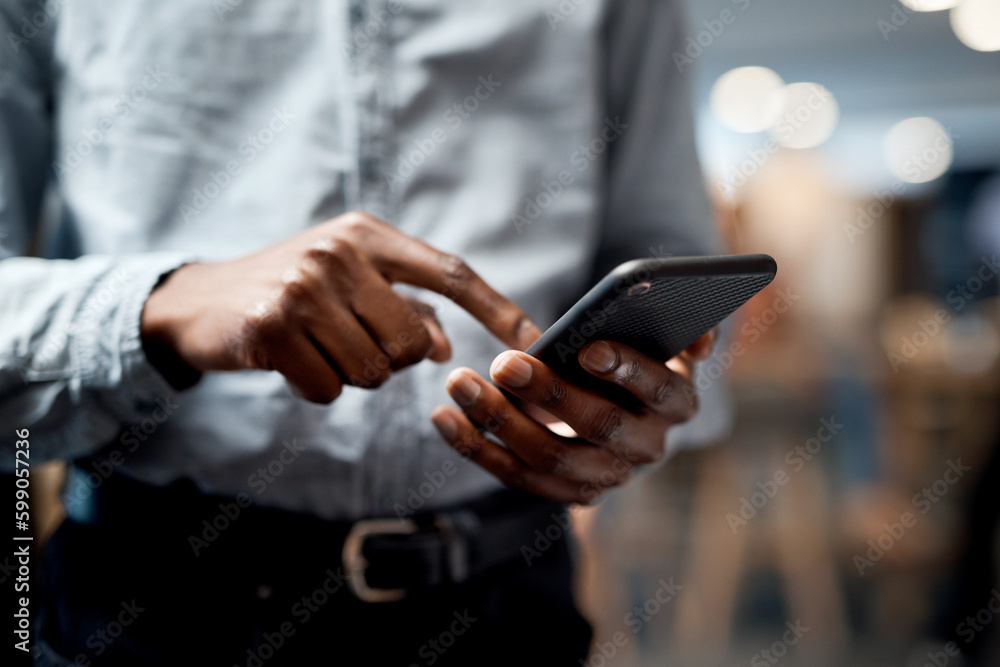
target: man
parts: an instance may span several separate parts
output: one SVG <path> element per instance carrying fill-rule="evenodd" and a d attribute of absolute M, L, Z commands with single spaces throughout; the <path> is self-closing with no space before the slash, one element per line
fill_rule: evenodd
<path fill-rule="evenodd" d="M 594 342 L 580 352 L 583 367 L 630 390 L 647 407 L 635 412 L 568 384 L 522 350 L 602 273 L 622 261 L 651 253 L 704 254 L 717 249 L 696 160 L 686 82 L 670 59 L 685 35 L 674 3 L 630 0 L 434 2 L 116 0 L 37 3 L 2 0 L 2 22 L 8 42 L 0 84 L 0 210 L 7 258 L 0 262 L 2 445 L 12 451 L 11 430 L 29 429 L 33 459 L 74 459 L 64 497 L 68 518 L 49 546 L 41 623 L 41 664 L 298 664 L 317 661 L 398 664 L 576 664 L 586 656 L 591 631 L 573 606 L 565 503 L 589 503 L 663 455 L 667 427 L 690 419 L 696 408 L 684 374 L 711 344 L 704 338 L 669 368 L 622 345 Z M 60 206 L 52 229 L 36 230 L 47 174 L 54 172 Z M 566 438 L 541 425 L 543 409 L 580 435 Z M 41 230 L 40 259 L 21 257 Z M 521 400 L 514 406 L 487 377 Z"/>

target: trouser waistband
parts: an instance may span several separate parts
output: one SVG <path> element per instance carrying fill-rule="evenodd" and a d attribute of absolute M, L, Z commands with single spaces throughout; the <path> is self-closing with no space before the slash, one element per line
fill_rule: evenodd
<path fill-rule="evenodd" d="M 307 514 L 257 506 L 248 500 L 202 494 L 190 480 L 182 480 L 161 488 L 115 473 L 94 490 L 87 484 L 84 470 L 76 468 L 68 475 L 65 495 L 74 501 L 67 504 L 67 516 L 77 523 L 123 532 L 138 543 L 162 544 L 165 557 L 187 548 L 195 557 L 210 551 L 224 562 L 231 559 L 273 567 L 279 577 L 281 568 L 326 564 L 340 567 L 350 589 L 365 602 L 384 602 L 402 598 L 408 591 L 465 582 L 495 567 L 538 554 L 538 545 L 562 537 L 571 525 L 565 506 L 518 490 L 504 489 L 457 507 L 400 518 L 363 519 L 358 521 L 329 521 Z"/>

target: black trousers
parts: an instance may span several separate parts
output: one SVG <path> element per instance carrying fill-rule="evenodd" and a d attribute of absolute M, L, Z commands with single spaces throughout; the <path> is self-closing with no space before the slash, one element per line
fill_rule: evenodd
<path fill-rule="evenodd" d="M 203 517 L 157 506 L 143 520 L 89 524 L 66 520 L 50 541 L 43 560 L 43 599 L 38 621 L 43 653 L 37 665 L 168 665 L 266 667 L 281 665 L 579 665 L 586 657 L 593 632 L 575 607 L 572 591 L 571 535 L 558 539 L 529 565 L 521 558 L 467 581 L 415 592 L 395 603 L 365 603 L 356 598 L 344 582 L 336 523 L 332 525 L 330 539 L 324 539 L 312 517 L 249 507 L 212 541 L 192 545 L 191 536 L 203 536 Z"/>

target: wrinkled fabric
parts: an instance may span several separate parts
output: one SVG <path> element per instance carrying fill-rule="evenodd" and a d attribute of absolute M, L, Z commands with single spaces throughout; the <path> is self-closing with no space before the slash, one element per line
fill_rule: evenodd
<path fill-rule="evenodd" d="M 649 0 L 436 0 L 348 2 L 333 0 L 51 0 L 46 3 L 0 0 L 0 268 L 0 433 L 29 428 L 33 460 L 95 455 L 94 484 L 115 471 L 158 485 L 186 476 L 206 490 L 334 519 L 397 513 L 400 506 L 427 509 L 482 494 L 500 483 L 446 446 L 428 419 L 433 406 L 449 402 L 443 379 L 458 364 L 484 373 L 503 346 L 445 297 L 411 290 L 436 308 L 455 353 L 449 364 L 422 363 L 395 376 L 377 392 L 348 388 L 330 407 L 297 399 L 275 372 L 208 373 L 194 388 L 176 393 L 145 359 L 138 331 L 142 304 L 161 276 L 188 261 L 226 260 L 260 249 L 346 211 L 364 210 L 448 253 L 460 255 L 493 286 L 523 307 L 544 329 L 606 270 L 623 260 L 654 254 L 707 254 L 718 250 L 694 146 L 688 78 L 671 60 L 686 35 L 677 5 Z M 710 392 L 690 433 L 714 433 L 725 420 Z M 38 228 L 47 184 L 58 193 L 52 224 Z M 6 455 L 15 440 L 4 436 L 0 445 Z"/>

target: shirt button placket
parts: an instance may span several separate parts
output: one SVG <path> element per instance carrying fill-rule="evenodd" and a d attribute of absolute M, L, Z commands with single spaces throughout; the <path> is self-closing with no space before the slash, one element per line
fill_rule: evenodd
<path fill-rule="evenodd" d="M 383 173 L 392 148 L 391 130 L 392 126 L 392 72 L 389 33 L 392 16 L 383 0 L 352 0 L 349 7 L 351 53 L 355 79 L 358 126 L 358 161 L 359 203 L 364 210 L 390 223 L 395 217 L 386 182 Z"/>
<path fill-rule="evenodd" d="M 358 204 L 361 209 L 391 224 L 398 220 L 396 200 L 384 175 L 394 150 L 393 85 L 392 43 L 390 36 L 394 16 L 384 0 L 351 0 L 348 11 L 349 15 L 351 64 L 354 77 L 357 126 L 357 162 Z M 400 405 L 408 405 L 411 392 L 408 384 L 397 381 L 384 386 L 371 397 L 367 413 L 371 415 L 373 426 L 369 446 L 373 448 L 367 460 L 363 503 L 368 513 L 375 513 L 389 505 L 398 495 L 400 482 L 404 480 L 408 464 L 399 457 L 406 444 L 400 440 L 408 434 L 401 426 Z"/>

